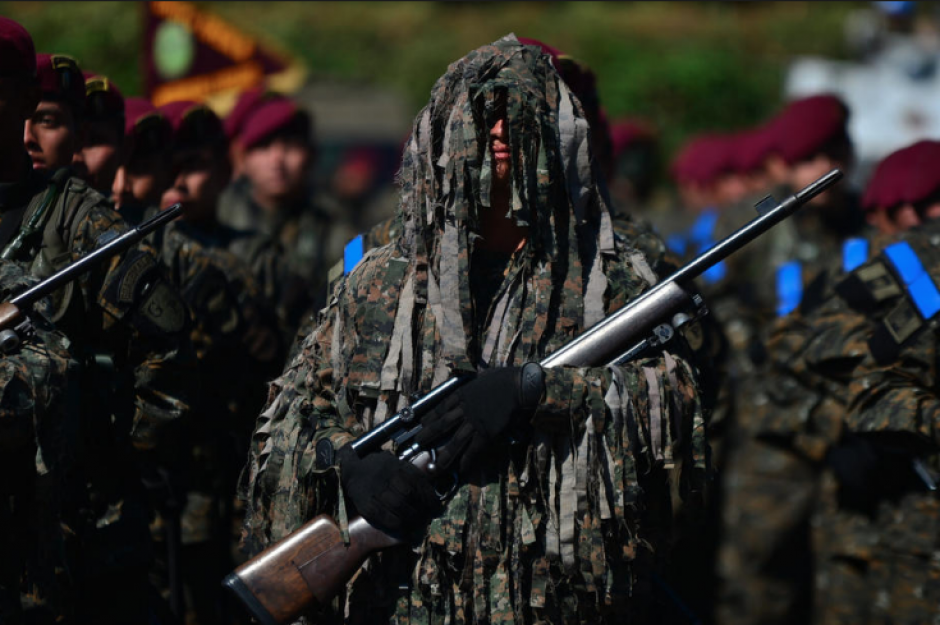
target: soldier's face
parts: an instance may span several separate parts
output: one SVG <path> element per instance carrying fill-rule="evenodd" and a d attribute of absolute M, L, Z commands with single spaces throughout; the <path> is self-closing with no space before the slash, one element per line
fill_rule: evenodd
<path fill-rule="evenodd" d="M 121 162 L 121 145 L 123 138 L 123 129 L 114 123 L 97 121 L 85 123 L 85 140 L 82 148 L 73 156 L 73 168 L 78 176 L 84 179 L 95 189 L 106 194 L 111 190 L 119 166 Z"/>
<path fill-rule="evenodd" d="M 494 167 L 494 173 L 493 177 L 494 185 L 504 186 L 508 184 L 511 178 L 511 154 L 508 142 L 508 128 L 505 119 L 499 119 L 490 130 L 490 145 Z"/>
<path fill-rule="evenodd" d="M 44 100 L 40 102 L 35 111 L 27 120 L 24 127 L 24 144 L 32 162 L 33 168 L 37 170 L 53 170 L 70 165 L 75 154 L 81 148 L 81 139 L 70 107 L 64 103 Z"/>
<path fill-rule="evenodd" d="M 796 191 L 804 188 L 836 167 L 842 167 L 842 164 L 837 162 L 829 156 L 823 154 L 819 154 L 812 158 L 793 165 L 790 174 L 790 186 Z M 838 190 L 834 194 L 833 189 L 841 189 L 843 185 L 837 185 L 832 189 L 828 190 L 816 196 L 809 201 L 808 205 L 819 207 L 830 206 L 837 196 Z"/>
<path fill-rule="evenodd" d="M 139 204 L 145 206 L 155 206 L 160 204 L 162 195 L 169 184 L 165 152 L 146 155 L 132 155 L 128 162 L 118 168 L 112 187 L 112 196 L 118 209 L 123 205 Z"/>
<path fill-rule="evenodd" d="M 241 165 L 243 172 L 251 182 L 253 190 L 259 196 L 277 201 L 297 197 L 305 188 L 306 180 L 312 157 L 311 149 L 302 137 L 283 136 L 274 138 L 269 141 L 253 146 L 245 152 Z"/>
<path fill-rule="evenodd" d="M 879 229 L 884 234 L 894 234 L 905 231 L 918 226 L 925 222 L 940 218 L 940 202 L 930 201 L 916 205 L 907 203 L 892 208 L 886 211 L 878 210 L 867 215 L 869 223 Z"/>
<path fill-rule="evenodd" d="M 226 157 L 220 158 L 210 147 L 176 150 L 171 160 L 171 172 L 172 186 L 162 194 L 161 208 L 166 208 L 178 202 L 182 204 L 184 220 L 195 222 L 214 221 L 217 202 L 219 197 L 229 181 L 230 170 Z"/>

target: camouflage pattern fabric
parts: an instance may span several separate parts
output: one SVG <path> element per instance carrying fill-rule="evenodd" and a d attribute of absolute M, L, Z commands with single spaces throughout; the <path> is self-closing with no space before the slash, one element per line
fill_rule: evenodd
<path fill-rule="evenodd" d="M 70 622 L 74 600 L 60 519 L 70 488 L 74 487 L 72 474 L 79 449 L 75 442 L 78 413 L 69 403 L 71 384 L 76 381 L 67 338 L 47 320 L 53 309 L 47 299 L 36 306 L 32 315 L 33 333 L 21 335 L 21 346 L 0 357 L 0 477 L 0 577 L 0 623 Z M 11 261 L 0 261 L 0 300 L 4 301 L 37 282 Z"/>
<path fill-rule="evenodd" d="M 83 363 L 80 400 L 83 417 L 79 436 L 84 450 L 77 473 L 82 476 L 65 508 L 63 523 L 68 529 L 67 551 L 78 586 L 78 620 L 94 618 L 95 622 L 140 622 L 148 617 L 146 573 L 153 554 L 147 526 L 150 508 L 140 477 L 158 466 L 170 466 L 182 459 L 181 425 L 198 386 L 193 349 L 188 337 L 186 305 L 164 277 L 150 248 L 144 244 L 115 258 L 54 293 L 52 319 L 70 340 L 74 357 Z M 38 221 L 39 229 L 13 257 L 35 277 L 44 278 L 126 231 L 128 227 L 102 196 L 72 177 Z M 0 195 L 12 199 L 1 207 L 5 215 L 26 203 L 21 223 L 31 223 L 46 196 L 46 181 L 36 175 Z"/>
<path fill-rule="evenodd" d="M 274 247 L 276 252 L 267 251 L 260 255 L 248 248 L 233 245 L 228 249 L 252 265 L 256 276 L 267 296 L 276 302 L 285 327 L 286 342 L 290 343 L 300 323 L 302 313 L 314 305 L 318 309 L 325 304 L 328 269 L 338 260 L 342 258 L 344 245 L 357 234 L 338 219 L 336 209 L 327 210 L 328 200 L 319 195 L 300 205 L 289 206 L 278 212 L 267 211 L 256 204 L 251 197 L 250 184 L 244 177 L 230 184 L 219 201 L 218 221 L 234 230 L 257 233 L 271 240 L 267 247 Z"/>
<path fill-rule="evenodd" d="M 406 405 L 412 392 L 426 392 L 455 373 L 538 360 L 650 287 L 658 278 L 641 252 L 614 235 L 593 162 L 584 112 L 552 67 L 549 57 L 510 35 L 455 62 L 434 87 L 429 104 L 418 115 L 404 153 L 400 212 L 401 234 L 396 242 L 372 250 L 337 286 L 319 324 L 273 387 L 252 439 L 247 490 L 246 549 L 255 554 L 320 512 L 334 514 L 344 526 L 348 510 L 333 467 L 317 467 L 315 447 L 327 439 L 336 449 Z M 548 370 L 546 398 L 534 417 L 534 437 L 514 453 L 481 467 L 479 476 L 460 486 L 414 549 L 399 548 L 371 558 L 319 622 L 470 623 L 654 622 L 661 612 L 651 599 L 654 572 L 662 569 L 668 554 L 673 499 L 696 500 L 706 471 L 705 416 L 689 348 L 680 337 L 667 351 L 623 366 Z M 479 212 L 489 209 L 492 160 L 486 136 L 494 123 L 497 95 L 504 94 L 513 160 L 511 217 L 530 228 L 526 244 L 509 260 L 488 310 L 476 309 L 469 285 L 479 258 L 474 252 Z"/>
<path fill-rule="evenodd" d="M 834 623 L 933 622 L 940 597 L 936 564 L 939 555 L 938 501 L 912 467 L 917 457 L 934 470 L 940 457 L 930 415 L 936 413 L 937 365 L 936 321 L 924 322 L 886 360 L 876 346 L 896 313 L 912 305 L 908 291 L 881 248 L 905 240 L 923 264 L 928 279 L 935 283 L 940 276 L 939 223 L 931 223 L 898 237 L 871 237 L 872 259 L 846 275 L 837 262 L 820 273 L 822 295 L 776 323 L 770 336 L 768 368 L 752 379 L 739 439 L 734 443 L 725 479 L 724 532 L 718 567 L 723 583 L 717 616 L 720 623 Z M 870 499 L 870 505 L 860 506 L 832 462 L 832 454 L 857 439 L 892 453 L 877 455 L 869 472 L 855 471 Z"/>
<path fill-rule="evenodd" d="M 196 417 L 186 425 L 187 457 L 178 480 L 181 511 L 169 511 L 180 516 L 181 568 L 189 598 L 189 614 L 199 622 L 213 622 L 221 589 L 218 580 L 232 567 L 233 523 L 241 524 L 240 512 L 235 509 L 235 490 L 255 418 L 265 400 L 267 383 L 282 367 L 284 350 L 275 313 L 264 299 L 249 267 L 222 246 L 229 241 L 185 221 L 176 221 L 148 237 L 170 281 L 180 292 L 191 313 L 191 338 L 198 358 L 200 379 L 204 389 L 195 406 Z M 159 512 L 150 525 L 157 552 L 151 579 L 166 599 L 170 597 L 165 511 Z M 142 218 L 148 218 L 158 211 L 153 208 L 143 212 Z"/>
<path fill-rule="evenodd" d="M 179 289 L 192 314 L 191 338 L 199 361 L 201 382 L 210 392 L 200 393 L 198 408 L 199 418 L 191 421 L 186 438 L 192 455 L 188 469 L 190 494 L 203 493 L 216 502 L 225 490 L 220 480 L 228 479 L 239 470 L 219 455 L 239 455 L 231 448 L 237 440 L 247 440 L 254 425 L 254 418 L 264 402 L 266 380 L 275 376 L 283 361 L 283 350 L 273 312 L 264 300 L 249 268 L 223 247 L 213 246 L 218 241 L 187 222 L 174 222 L 153 237 L 152 242 L 158 246 L 158 257 L 172 283 Z M 183 512 L 183 544 L 207 541 L 217 528 L 205 514 Z M 205 506 L 194 505 L 189 507 L 204 510 Z"/>

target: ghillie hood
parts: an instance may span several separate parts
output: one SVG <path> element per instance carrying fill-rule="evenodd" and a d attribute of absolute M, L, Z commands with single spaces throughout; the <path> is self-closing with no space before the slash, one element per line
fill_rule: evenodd
<path fill-rule="evenodd" d="M 471 335 L 473 313 L 468 283 L 473 246 L 479 235 L 479 215 L 489 209 L 493 164 L 488 131 L 496 123 L 498 99 L 505 102 L 508 142 L 512 155 L 511 218 L 529 230 L 526 246 L 513 262 L 507 275 L 517 274 L 497 295 L 496 312 L 538 310 L 533 332 L 524 331 L 519 338 L 523 358 L 532 358 L 545 352 L 542 336 L 558 336 L 550 327 L 561 325 L 566 335 L 601 318 L 606 284 L 599 261 L 603 252 L 613 252 L 614 242 L 606 194 L 589 145 L 589 128 L 582 107 L 552 66 L 551 58 L 536 46 L 523 45 L 513 34 L 480 48 L 452 64 L 434 86 L 429 104 L 418 114 L 404 152 L 399 179 L 401 186 L 399 254 L 414 263 L 414 297 L 440 307 L 445 320 L 443 329 L 444 359 L 460 370 L 469 368 L 467 337 Z M 479 346 L 485 361 L 495 365 L 507 360 L 510 336 L 498 332 L 506 320 L 494 319 L 486 344 Z M 536 274 L 546 278 L 540 281 L 528 280 Z"/>

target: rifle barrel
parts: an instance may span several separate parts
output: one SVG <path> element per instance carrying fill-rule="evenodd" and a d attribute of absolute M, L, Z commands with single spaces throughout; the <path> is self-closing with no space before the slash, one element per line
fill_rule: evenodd
<path fill-rule="evenodd" d="M 795 194 L 787 198 L 765 214 L 755 218 L 613 314 L 599 322 L 540 362 L 543 367 L 570 365 L 577 366 L 599 366 L 612 363 L 627 348 L 690 301 L 685 289 L 694 279 L 744 246 L 792 214 L 804 204 L 836 183 L 843 175 L 840 170 L 834 169 Z"/>
<path fill-rule="evenodd" d="M 165 210 L 161 211 L 152 218 L 123 234 L 71 264 L 47 279 L 33 286 L 10 300 L 11 304 L 22 310 L 29 307 L 36 301 L 70 282 L 87 271 L 89 265 L 95 265 L 115 255 L 114 249 L 124 249 L 128 248 L 145 237 L 151 232 L 163 226 L 180 215 L 182 211 L 181 204 L 177 203 Z"/>

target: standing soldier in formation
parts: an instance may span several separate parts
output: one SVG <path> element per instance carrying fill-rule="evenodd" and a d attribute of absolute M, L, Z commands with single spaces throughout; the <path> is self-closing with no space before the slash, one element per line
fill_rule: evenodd
<path fill-rule="evenodd" d="M 122 174 L 131 197 L 125 197 L 122 209 L 145 219 L 177 202 L 183 205 L 183 217 L 150 237 L 170 281 L 178 288 L 192 313 L 192 339 L 196 350 L 203 389 L 195 405 L 196 417 L 190 420 L 186 431 L 187 459 L 177 497 L 183 510 L 166 510 L 160 524 L 152 528 L 164 554 L 177 550 L 180 570 L 164 571 L 168 558 L 162 558 L 156 577 L 163 593 L 173 593 L 168 586 L 174 575 L 180 575 L 187 594 L 188 621 L 205 625 L 222 621 L 220 579 L 231 566 L 231 530 L 236 479 L 243 463 L 255 416 L 263 403 L 266 381 L 277 374 L 283 363 L 283 348 L 273 307 L 264 300 L 248 266 L 226 248 L 237 234 L 215 221 L 218 197 L 228 180 L 227 143 L 219 118 L 204 106 L 184 102 L 166 106 L 170 119 L 151 107 L 135 104 L 130 121 L 127 158 Z M 162 195 L 136 184 L 142 177 L 166 181 Z M 180 515 L 180 532 L 172 532 L 173 515 Z M 139 209 L 156 196 L 158 204 Z M 164 156 L 162 160 L 149 158 L 156 154 Z"/>
<path fill-rule="evenodd" d="M 187 333 L 186 307 L 175 290 L 167 283 L 152 254 L 142 247 L 128 252 L 54 293 L 52 319 L 70 339 L 73 357 L 82 363 L 81 426 L 78 436 L 83 448 L 78 469 L 82 486 L 72 490 L 61 521 L 67 528 L 67 551 L 76 588 L 78 622 L 113 623 L 144 623 L 156 609 L 146 575 L 152 555 L 147 523 L 148 504 L 141 480 L 179 459 L 179 426 L 196 386 L 195 361 Z M 0 256 L 23 265 L 33 277 L 43 278 L 127 230 L 125 222 L 87 184 L 56 168 L 69 165 L 80 144 L 77 139 L 85 102 L 84 78 L 73 61 L 63 56 L 35 55 L 30 35 L 13 21 L 0 17 L 0 38 L 3 42 L 5 71 L 0 83 L 3 96 L 0 178 L 10 181 L 0 199 Z"/>
<path fill-rule="evenodd" d="M 343 521 L 356 511 L 378 527 L 409 536 L 417 549 L 399 548 L 372 558 L 325 617 L 331 622 L 623 622 L 652 622 L 658 612 L 651 587 L 666 558 L 671 514 L 670 492 L 694 499 L 705 471 L 705 421 L 696 372 L 681 338 L 666 352 L 619 367 L 542 369 L 532 364 L 657 282 L 646 258 L 613 234 L 582 107 L 553 68 L 550 57 L 510 35 L 455 62 L 434 87 L 429 104 L 418 114 L 403 159 L 400 239 L 373 251 L 338 285 L 320 323 L 274 386 L 253 438 L 248 489 L 247 548 L 254 554 L 323 511 Z M 437 461 L 461 475 L 455 494 L 442 504 L 427 476 L 384 450 L 360 459 L 347 444 L 406 404 L 412 392 L 425 393 L 454 374 L 482 372 L 452 397 L 425 422 L 427 433 L 457 431 Z M 515 437 L 525 443 L 510 447 L 507 438 L 519 427 Z"/>
<path fill-rule="evenodd" d="M 33 307 L 30 319 L 34 330 L 20 335 L 20 346 L 0 355 L 0 421 L 2 428 L 0 439 L 0 560 L 0 622 L 12 625 L 30 623 L 72 622 L 75 590 L 65 555 L 65 536 L 61 522 L 69 490 L 81 486 L 74 481 L 75 462 L 78 451 L 75 438 L 79 415 L 76 406 L 68 404 L 78 382 L 66 337 L 50 323 L 51 303 L 47 300 Z M 0 300 L 5 301 L 36 282 L 11 261 L 0 261 Z M 6 188 L 10 182 L 2 180 L 0 189 Z M 5 51 L 0 40 L 0 53 Z"/>
<path fill-rule="evenodd" d="M 940 264 L 936 245 L 940 212 L 939 142 L 924 141 L 890 155 L 878 166 L 867 188 L 863 204 L 880 232 L 866 238 L 850 239 L 841 254 L 812 269 L 817 277 L 793 305 L 792 312 L 775 324 L 768 341 L 768 362 L 746 385 L 742 412 L 747 414 L 733 440 L 725 478 L 724 530 L 718 565 L 722 583 L 718 615 L 720 623 L 922 623 L 932 620 L 940 599 L 936 563 L 940 557 L 935 474 L 940 450 L 931 420 L 936 412 L 937 372 L 936 316 L 938 311 Z"/>
<path fill-rule="evenodd" d="M 301 315 L 313 305 L 318 309 L 325 303 L 328 270 L 342 255 L 344 244 L 356 234 L 344 226 L 342 216 L 327 208 L 328 200 L 321 194 L 314 194 L 311 189 L 311 177 L 316 155 L 312 117 L 284 95 L 252 91 L 245 93 L 233 112 L 228 131 L 239 155 L 242 176 L 233 181 L 220 200 L 219 221 L 233 228 L 256 231 L 273 238 L 283 251 L 287 274 L 272 280 L 262 280 L 262 286 L 273 291 L 270 295 L 278 300 L 288 339 L 292 339 L 301 321 Z"/>

